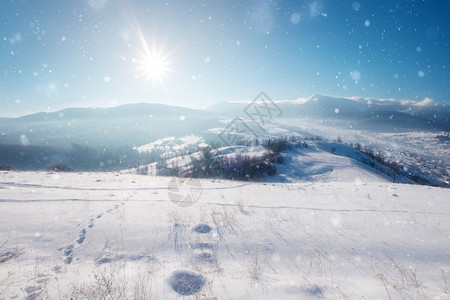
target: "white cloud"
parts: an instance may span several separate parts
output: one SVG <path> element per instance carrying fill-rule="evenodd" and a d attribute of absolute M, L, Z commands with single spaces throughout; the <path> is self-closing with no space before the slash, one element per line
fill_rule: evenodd
<path fill-rule="evenodd" d="M 419 106 L 423 107 L 432 106 L 436 105 L 433 99 L 429 98 L 428 97 L 421 101 L 407 100 L 397 100 L 393 98 L 371 98 L 354 96 L 352 97 L 344 97 L 344 99 L 353 100 L 351 101 L 367 103 L 368 105 L 381 106 L 401 105 L 406 106 Z M 283 104 L 287 103 L 298 104 L 303 104 L 315 98 L 305 98 L 301 97 L 294 100 L 286 100 L 280 99 L 278 100 L 272 99 L 273 102 L 277 104 Z M 243 101 L 229 101 L 229 103 L 249 103 L 253 100 L 245 100 Z"/>
<path fill-rule="evenodd" d="M 407 106 L 408 105 L 413 106 L 417 104 L 417 102 L 412 100 L 399 100 L 400 104 L 403 105 Z"/>
<path fill-rule="evenodd" d="M 434 106 L 435 104 L 434 105 L 434 100 L 430 98 L 426 97 L 425 99 L 421 101 L 416 103 L 416 106 L 426 107 L 429 106 Z"/>
<path fill-rule="evenodd" d="M 346 97 L 347 99 L 357 101 L 366 101 L 372 103 L 376 105 L 385 105 L 398 103 L 405 106 L 419 106 L 423 107 L 430 106 L 434 106 L 435 104 L 433 99 L 429 98 L 428 97 L 421 101 L 420 102 L 412 100 L 396 100 L 392 98 L 384 99 L 383 98 L 377 99 L 373 98 L 355 97 Z"/>

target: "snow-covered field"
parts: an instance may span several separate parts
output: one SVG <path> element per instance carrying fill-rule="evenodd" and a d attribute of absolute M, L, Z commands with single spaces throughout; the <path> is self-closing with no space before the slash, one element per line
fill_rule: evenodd
<path fill-rule="evenodd" d="M 69 173 L 1 172 L 0 180 L 0 299 L 34 298 L 69 299 L 127 298 L 132 299 L 318 299 L 450 299 L 450 191 L 446 189 L 415 185 L 391 184 L 381 177 L 349 178 L 335 182 L 325 181 L 286 183 L 255 183 L 218 180 L 201 180 L 201 196 L 193 206 L 181 207 L 170 201 L 168 191 L 169 178 L 113 173 Z"/>

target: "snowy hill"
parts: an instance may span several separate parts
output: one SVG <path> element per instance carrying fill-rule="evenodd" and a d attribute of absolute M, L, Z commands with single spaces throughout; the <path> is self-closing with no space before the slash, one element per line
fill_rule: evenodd
<path fill-rule="evenodd" d="M 389 183 L 372 175 L 367 181 L 283 183 L 248 183 L 219 180 L 200 180 L 195 187 L 181 186 L 176 191 L 170 188 L 171 178 L 128 175 L 117 173 L 70 173 L 0 172 L 0 179 L 0 299 L 90 299 L 107 298 L 126 299 L 363 299 L 448 299 L 450 275 L 450 222 L 449 189 Z M 191 193 L 194 188 L 198 193 L 192 206 L 179 207 L 169 193 Z"/>
<path fill-rule="evenodd" d="M 276 163 L 276 167 L 278 171 L 276 175 L 271 177 L 265 177 L 264 180 L 275 182 L 318 181 L 322 182 L 337 181 L 372 180 L 393 181 L 387 176 L 375 168 L 371 168 L 361 163 L 364 159 L 369 160 L 370 158 L 362 153 L 353 148 L 340 144 L 312 141 L 308 141 L 298 145 L 294 143 L 290 144 L 290 150 L 281 152 L 282 160 Z M 142 174 L 155 176 L 160 175 L 166 176 L 168 175 L 191 176 L 194 163 L 206 160 L 202 151 L 195 152 L 190 155 L 179 155 L 165 160 L 163 167 L 159 166 L 160 162 L 156 162 L 127 171 L 132 174 Z M 244 157 L 267 159 L 269 150 L 261 146 L 229 146 L 216 149 L 206 150 L 219 159 L 238 160 L 244 160 Z M 173 169 L 177 169 L 178 174 L 173 174 Z M 205 168 L 201 162 L 200 168 Z M 404 179 L 409 183 L 413 181 Z M 213 178 L 215 173 L 210 173 Z M 372 164 L 378 164 L 374 160 Z M 249 177 L 248 180 L 255 180 Z M 208 173 L 203 175 L 208 177 Z M 378 165 L 378 169 L 382 167 Z"/>
<path fill-rule="evenodd" d="M 196 150 L 199 152 L 172 152 L 170 156 L 156 162 L 124 171 L 125 173 L 158 176 L 174 176 L 204 178 L 225 178 L 255 181 L 284 182 L 356 182 L 377 181 L 415 184 L 419 179 L 415 179 L 406 172 L 398 169 L 391 165 L 378 160 L 374 157 L 347 145 L 322 141 L 315 141 L 309 140 L 297 142 L 285 142 L 281 139 L 272 141 L 286 143 L 279 151 L 268 150 L 267 145 L 251 146 L 232 146 L 216 148 L 205 146 Z M 431 184 L 440 185 L 427 177 L 422 180 L 431 180 Z"/>
<path fill-rule="evenodd" d="M 293 182 L 300 180 L 305 180 L 313 182 L 360 182 L 375 181 L 392 182 L 392 178 L 386 175 L 389 171 L 384 169 L 380 164 L 372 160 L 367 156 L 353 148 L 341 144 L 322 142 L 309 142 L 307 149 L 297 149 L 287 155 L 284 163 L 278 166 L 279 173 L 284 177 L 286 181 Z M 361 163 L 365 160 L 370 160 L 376 167 L 370 167 L 366 164 Z M 412 181 L 404 178 L 398 181 L 412 183 Z M 382 173 L 380 170 L 386 171 Z"/>

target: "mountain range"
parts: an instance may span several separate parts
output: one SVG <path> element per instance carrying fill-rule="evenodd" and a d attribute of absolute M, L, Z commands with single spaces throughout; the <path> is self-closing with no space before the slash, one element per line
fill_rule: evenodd
<path fill-rule="evenodd" d="M 91 171 L 125 169 L 142 165 L 195 151 L 200 145 L 230 146 L 225 143 L 224 136 L 235 137 L 234 142 L 242 145 L 279 137 L 313 138 L 320 136 L 326 140 L 337 140 L 349 144 L 362 144 L 390 160 L 416 171 L 422 171 L 441 182 L 446 182 L 450 177 L 447 170 L 450 165 L 449 157 L 450 107 L 445 104 L 435 104 L 429 98 L 421 102 L 350 98 L 335 98 L 318 94 L 307 99 L 271 101 L 268 97 L 260 101 L 222 102 L 204 109 L 194 109 L 150 103 L 130 104 L 108 108 L 72 108 L 50 113 L 38 113 L 15 118 L 0 118 L 0 165 L 21 169 L 44 169 L 56 164 L 65 164 L 75 170 L 87 170 Z M 236 129 L 236 120 L 244 124 L 240 129 Z"/>

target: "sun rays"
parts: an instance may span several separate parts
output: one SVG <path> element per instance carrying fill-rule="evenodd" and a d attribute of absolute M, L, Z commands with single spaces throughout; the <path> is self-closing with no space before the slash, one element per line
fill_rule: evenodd
<path fill-rule="evenodd" d="M 165 80 L 169 73 L 173 71 L 172 67 L 173 63 L 171 59 L 172 52 L 167 50 L 164 43 L 159 44 L 153 39 L 150 47 L 148 43 L 140 29 L 138 29 L 138 34 L 141 47 L 138 51 L 138 58 L 134 59 L 134 63 L 136 64 L 136 70 L 138 73 L 137 78 L 145 78 L 146 82 L 152 82 L 153 85 L 158 85 L 165 88 L 164 80 Z"/>

